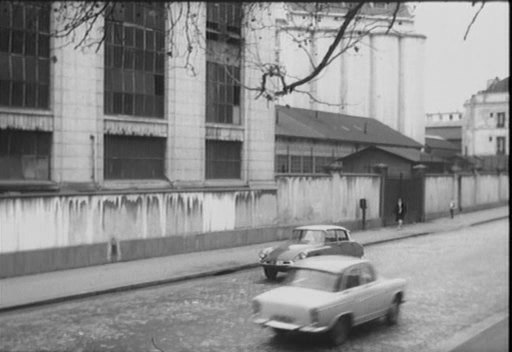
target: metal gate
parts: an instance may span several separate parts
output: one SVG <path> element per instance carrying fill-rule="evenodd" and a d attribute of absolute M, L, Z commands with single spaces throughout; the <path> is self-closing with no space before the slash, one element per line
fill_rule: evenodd
<path fill-rule="evenodd" d="M 404 223 L 409 223 L 422 222 L 424 219 L 424 211 L 423 207 L 424 199 L 424 180 L 422 176 L 416 176 L 411 178 L 393 177 L 383 177 L 384 188 L 382 204 L 382 214 L 381 214 L 384 226 L 389 226 L 395 224 L 395 208 L 398 198 L 401 197 L 406 206 L 406 213 Z"/>

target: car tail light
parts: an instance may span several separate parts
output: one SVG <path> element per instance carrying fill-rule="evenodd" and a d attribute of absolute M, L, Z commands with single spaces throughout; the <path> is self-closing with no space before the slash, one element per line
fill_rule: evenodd
<path fill-rule="evenodd" d="M 261 303 L 257 300 L 253 300 L 252 302 L 252 306 L 253 312 L 254 314 L 258 314 L 260 312 L 261 308 Z"/>
<path fill-rule="evenodd" d="M 310 314 L 311 322 L 314 324 L 319 322 L 319 310 L 314 308 L 310 310 Z"/>

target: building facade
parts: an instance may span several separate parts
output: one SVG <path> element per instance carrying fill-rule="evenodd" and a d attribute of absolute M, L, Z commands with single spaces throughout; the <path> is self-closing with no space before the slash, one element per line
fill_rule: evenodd
<path fill-rule="evenodd" d="M 393 29 L 388 32 L 389 20 L 397 3 L 370 3 L 364 7 L 356 27 L 350 27 L 349 32 L 359 35 L 372 28 L 370 33 L 357 40 L 350 38 L 342 41 L 341 47 L 348 49 L 342 55 L 336 56 L 321 74 L 293 95 L 284 97 L 279 103 L 283 105 L 374 118 L 420 143 L 424 143 L 425 128 L 424 93 L 424 46 L 426 37 L 416 32 L 414 28 L 414 18 L 409 12 L 406 6 L 400 9 Z M 278 23 L 277 39 L 279 47 L 279 61 L 286 67 L 288 78 L 301 77 L 314 65 L 318 64 L 329 47 L 348 9 L 353 3 L 330 3 L 329 8 L 324 11 L 313 12 L 303 5 L 286 4 Z"/>
<path fill-rule="evenodd" d="M 89 30 L 85 25 L 75 29 L 73 38 L 51 36 L 52 31 L 65 25 L 62 13 L 52 11 L 50 3 L 16 3 L 6 2 L 1 4 L 0 91 L 0 185 L 11 190 L 19 190 L 29 186 L 41 190 L 71 188 L 100 189 L 144 187 L 203 187 L 214 186 L 273 187 L 274 122 L 272 104 L 252 97 L 243 87 L 258 79 L 258 73 L 246 67 L 241 59 L 247 47 L 257 47 L 262 60 L 272 60 L 275 37 L 272 31 L 263 29 L 254 35 L 241 26 L 242 5 L 234 3 L 191 3 L 190 12 L 197 30 L 194 42 L 187 40 L 185 22 L 172 18 L 185 3 L 117 3 L 107 18 L 99 17 Z M 74 48 L 87 30 L 89 35 L 84 45 Z M 261 21 L 271 21 L 262 13 Z M 75 8 L 84 3 L 73 3 Z"/>
<path fill-rule="evenodd" d="M 458 147 L 460 153 L 462 153 L 462 136 L 463 116 L 462 112 L 454 111 L 456 112 L 449 112 L 427 113 L 426 116 L 426 121 L 425 130 L 426 136 L 436 136 L 448 141 Z"/>
<path fill-rule="evenodd" d="M 509 78 L 501 79 L 496 78 L 488 81 L 487 88 L 473 95 L 464 103 L 463 132 L 463 149 L 464 155 L 478 157 L 482 159 L 489 160 L 489 168 L 494 169 L 503 167 L 502 163 L 508 163 L 509 147 L 510 141 L 509 126 Z"/>

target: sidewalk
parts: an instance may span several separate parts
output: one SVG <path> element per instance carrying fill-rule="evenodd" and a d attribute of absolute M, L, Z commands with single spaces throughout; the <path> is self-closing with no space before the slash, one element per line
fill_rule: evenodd
<path fill-rule="evenodd" d="M 0 280 L 0 310 L 33 304 L 120 290 L 213 275 L 257 266 L 258 252 L 265 247 L 275 245 L 282 242 L 269 242 L 255 245 L 225 249 L 190 253 L 96 266 L 16 277 Z M 393 227 L 374 229 L 352 233 L 353 239 L 366 246 L 399 239 L 458 229 L 508 217 L 510 207 L 505 206 L 473 212 L 458 214 L 454 219 L 442 218 L 423 223 L 405 225 L 401 231 Z"/>

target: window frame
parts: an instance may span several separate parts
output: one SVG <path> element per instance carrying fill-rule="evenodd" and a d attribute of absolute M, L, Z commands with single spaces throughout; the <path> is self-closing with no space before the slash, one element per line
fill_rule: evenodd
<path fill-rule="evenodd" d="M 16 2 L 18 3 L 4 2 L 0 4 L 0 10 L 7 13 L 8 20 L 0 22 L 0 33 L 3 33 L 3 45 L 0 49 L 0 55 L 2 64 L 0 68 L 0 88 L 3 93 L 0 99 L 0 107 L 46 110 L 50 109 L 50 20 L 51 13 L 49 3 L 38 2 L 34 3 Z M 15 22 L 16 10 L 20 17 Z M 14 35 L 21 37 L 15 40 Z M 4 68 L 7 72 L 1 72 Z"/>
<path fill-rule="evenodd" d="M 237 141 L 211 140 L 207 139 L 205 143 L 205 180 L 223 180 L 227 179 L 234 180 L 242 180 L 242 174 L 243 148 L 243 142 Z M 231 163 L 232 165 L 234 173 L 230 176 L 228 171 L 226 175 L 222 175 L 221 169 L 222 170 L 226 171 L 225 166 L 218 166 L 227 163 L 228 167 Z M 229 147 L 226 149 L 222 150 L 224 147 Z"/>
<path fill-rule="evenodd" d="M 105 115 L 119 115 L 161 119 L 165 119 L 165 73 L 166 69 L 165 48 L 165 27 L 166 9 L 162 3 L 127 2 L 114 4 L 114 15 L 105 20 L 105 26 L 106 34 L 104 46 L 104 106 L 103 111 Z M 142 16 L 135 16 L 138 11 Z"/>

